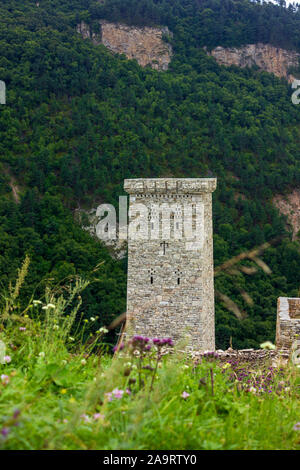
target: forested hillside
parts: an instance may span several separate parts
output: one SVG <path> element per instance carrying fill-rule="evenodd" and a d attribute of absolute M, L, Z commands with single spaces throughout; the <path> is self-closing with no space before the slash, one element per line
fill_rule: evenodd
<path fill-rule="evenodd" d="M 281 241 L 265 252 L 263 258 L 272 270 L 271 276 L 262 271 L 252 276 L 238 276 L 238 288 L 229 275 L 218 276 L 217 288 L 233 299 L 248 316 L 240 321 L 220 303 L 216 304 L 217 346 L 227 348 L 231 336 L 235 347 L 252 347 L 267 339 L 274 340 L 277 296 L 282 295 L 296 296 L 300 285 L 300 246 L 285 229 L 285 221 L 272 204 L 272 197 L 300 186 L 300 108 L 291 103 L 291 88 L 286 81 L 258 70 L 221 67 L 203 51 L 203 46 L 238 46 L 248 43 L 263 42 L 300 52 L 300 10 L 245 0 L 110 0 L 100 2 L 85 0 L 48 0 L 32 1 L 2 0 L 0 8 L 0 77 L 7 85 L 7 104 L 0 107 L 0 276 L 1 286 L 7 286 L 27 252 L 31 258 L 31 268 L 23 294 L 24 303 L 35 289 L 41 294 L 47 282 L 54 284 L 76 273 L 93 281 L 83 294 L 82 315 L 99 317 L 95 329 L 125 310 L 126 262 L 112 260 L 105 247 L 81 229 L 74 213 L 79 208 L 89 209 L 104 201 L 117 204 L 125 177 L 218 177 L 218 188 L 214 195 L 215 265 L 219 265 L 232 256 L 280 236 Z M 110 53 L 103 45 L 96 46 L 76 33 L 76 26 L 81 20 L 96 27 L 101 18 L 138 25 L 167 25 L 173 33 L 172 44 L 174 55 L 168 71 L 162 72 L 140 67 L 136 62 Z M 255 302 L 250 307 L 239 293 L 245 289 Z"/>

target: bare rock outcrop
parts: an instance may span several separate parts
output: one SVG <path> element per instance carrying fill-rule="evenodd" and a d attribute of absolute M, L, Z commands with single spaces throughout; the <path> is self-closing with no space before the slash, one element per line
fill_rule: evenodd
<path fill-rule="evenodd" d="M 289 69 L 293 67 L 297 67 L 299 63 L 300 54 L 294 51 L 290 51 L 267 44 L 258 43 L 256 44 L 251 44 L 238 48 L 225 48 L 220 46 L 215 48 L 208 54 L 214 57 L 219 64 L 227 66 L 234 65 L 241 67 L 251 67 L 255 65 L 267 72 L 272 73 L 278 77 L 287 79 L 291 83 L 295 77 L 289 73 Z"/>
<path fill-rule="evenodd" d="M 164 41 L 164 37 L 173 36 L 167 27 L 156 28 L 150 27 L 142 27 L 130 26 L 118 23 L 112 23 L 102 20 L 99 23 L 101 32 L 97 33 L 93 32 L 90 26 L 83 22 L 77 25 L 77 32 L 81 34 L 84 39 L 91 39 L 95 45 L 102 44 L 114 53 L 125 54 L 128 59 L 136 59 L 139 64 L 143 67 L 150 65 L 153 69 L 160 70 L 167 70 L 172 57 L 172 48 L 170 44 Z"/>
<path fill-rule="evenodd" d="M 293 236 L 293 240 L 296 240 L 298 234 L 300 230 L 300 189 L 294 189 L 291 193 L 285 196 L 281 195 L 276 195 L 273 200 L 274 205 L 278 208 L 281 213 L 287 217 L 288 222 L 292 229 Z"/>

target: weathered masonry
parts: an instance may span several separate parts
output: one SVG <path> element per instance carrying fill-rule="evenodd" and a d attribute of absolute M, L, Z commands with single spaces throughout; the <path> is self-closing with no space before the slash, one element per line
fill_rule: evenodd
<path fill-rule="evenodd" d="M 216 179 L 125 179 L 124 189 L 130 195 L 129 210 L 128 261 L 127 311 L 127 328 L 130 333 L 145 335 L 151 337 L 172 337 L 175 341 L 184 336 L 188 336 L 190 348 L 201 350 L 215 350 L 213 252 L 212 223 L 212 193 L 216 188 Z"/>
<path fill-rule="evenodd" d="M 276 343 L 277 349 L 286 349 L 290 350 L 294 342 L 300 340 L 300 298 L 291 298 L 281 297 L 278 299 L 277 312 L 276 337 Z"/>

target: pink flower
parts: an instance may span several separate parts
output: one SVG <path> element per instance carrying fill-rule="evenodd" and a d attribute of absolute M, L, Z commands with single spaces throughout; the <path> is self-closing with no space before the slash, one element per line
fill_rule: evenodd
<path fill-rule="evenodd" d="M 104 415 L 100 413 L 96 413 L 93 415 L 93 419 L 96 420 L 104 419 Z"/>
<path fill-rule="evenodd" d="M 189 397 L 191 395 L 185 391 L 181 394 L 181 397 L 185 399 Z"/>
<path fill-rule="evenodd" d="M 23 332 L 24 331 L 26 331 L 26 327 L 20 327 L 19 330 Z"/>
<path fill-rule="evenodd" d="M 294 425 L 293 430 L 296 431 L 300 431 L 300 422 L 298 422 Z"/>
<path fill-rule="evenodd" d="M 112 397 L 112 392 L 107 392 L 109 393 L 105 393 L 105 395 L 108 399 L 109 402 L 111 402 L 113 398 Z"/>
<path fill-rule="evenodd" d="M 1 380 L 3 385 L 8 385 L 10 381 L 10 379 L 8 375 L 2 374 L 1 376 Z"/>
<path fill-rule="evenodd" d="M 10 363 L 11 361 L 11 357 L 7 355 L 8 356 L 4 356 L 4 358 L 3 358 L 5 363 Z"/>
<path fill-rule="evenodd" d="M 87 414 L 83 414 L 80 416 L 81 418 L 85 423 L 89 423 L 91 420 L 91 419 Z"/>
<path fill-rule="evenodd" d="M 112 401 L 114 398 L 119 399 L 121 399 L 122 398 L 124 394 L 124 390 L 121 390 L 117 388 L 116 388 L 111 392 L 105 393 L 105 395 L 108 399 L 108 401 Z M 127 390 L 126 392 L 128 393 Z"/>

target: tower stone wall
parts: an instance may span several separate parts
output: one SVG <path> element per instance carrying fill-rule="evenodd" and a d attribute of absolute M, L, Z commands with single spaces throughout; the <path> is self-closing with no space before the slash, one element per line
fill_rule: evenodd
<path fill-rule="evenodd" d="M 130 195 L 129 210 L 127 317 L 127 328 L 132 333 L 155 337 L 172 337 L 175 341 L 187 335 L 189 347 L 201 350 L 215 350 L 213 249 L 212 226 L 212 193 L 216 187 L 216 179 L 125 179 L 124 189 Z"/>

